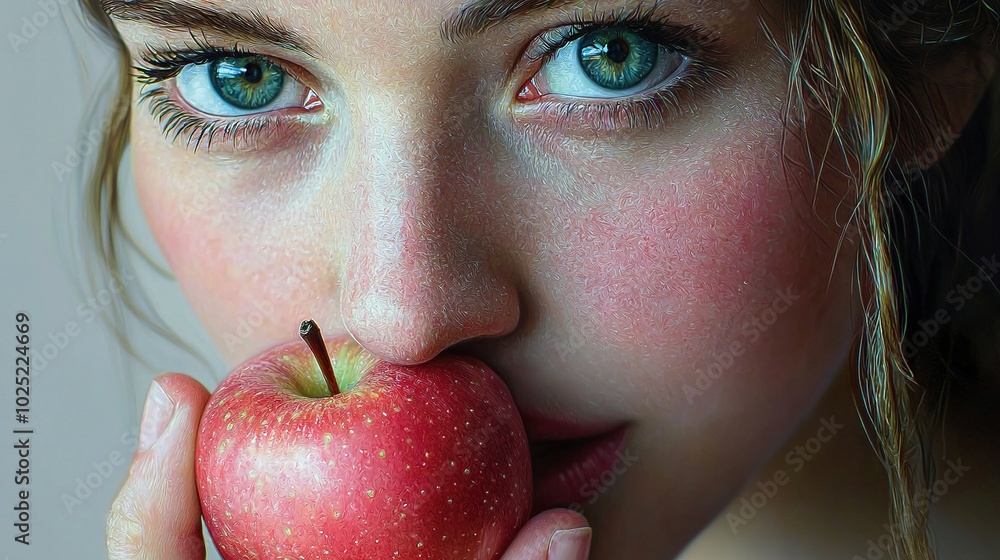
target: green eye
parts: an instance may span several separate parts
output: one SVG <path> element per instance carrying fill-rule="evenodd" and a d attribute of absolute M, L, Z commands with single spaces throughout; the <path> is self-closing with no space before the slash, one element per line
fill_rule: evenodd
<path fill-rule="evenodd" d="M 281 67 L 260 55 L 242 58 L 230 57 L 218 58 L 211 62 L 208 71 L 212 85 L 221 98 L 228 103 L 238 108 L 250 110 L 259 109 L 274 101 L 282 90 L 285 74 Z"/>
<path fill-rule="evenodd" d="M 655 67 L 658 59 L 659 47 L 635 33 L 627 30 L 611 28 L 594 31 L 584 36 L 580 41 L 578 53 L 580 64 L 590 79 L 601 87 L 618 90 L 631 88 L 637 85 L 650 74 Z"/>

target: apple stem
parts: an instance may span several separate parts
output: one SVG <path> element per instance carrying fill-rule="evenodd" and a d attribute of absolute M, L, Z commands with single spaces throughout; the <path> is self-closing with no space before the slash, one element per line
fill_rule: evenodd
<path fill-rule="evenodd" d="M 327 383 L 331 396 L 335 396 L 341 392 L 336 379 L 331 359 L 330 358 L 320 329 L 313 319 L 308 319 L 301 323 L 299 334 L 309 347 L 321 370 Z"/>

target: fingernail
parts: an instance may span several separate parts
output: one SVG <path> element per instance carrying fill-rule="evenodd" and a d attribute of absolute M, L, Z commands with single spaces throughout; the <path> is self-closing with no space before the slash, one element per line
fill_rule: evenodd
<path fill-rule="evenodd" d="M 589 553 L 591 542 L 592 531 L 590 527 L 582 527 L 573 529 L 556 531 L 553 535 L 550 541 L 547 553 L 547 560 L 587 560 Z"/>
<path fill-rule="evenodd" d="M 147 395 L 143 410 L 141 422 L 138 447 L 138 451 L 145 451 L 152 447 L 165 430 L 174 411 L 174 403 L 155 379 L 151 384 Z"/>

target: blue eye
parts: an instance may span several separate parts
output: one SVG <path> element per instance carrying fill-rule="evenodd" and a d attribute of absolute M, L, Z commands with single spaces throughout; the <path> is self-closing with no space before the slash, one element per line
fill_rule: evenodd
<path fill-rule="evenodd" d="M 689 64 L 690 58 L 665 45 L 649 40 L 641 34 L 624 27 L 612 27 L 594 30 L 568 42 L 554 51 L 538 74 L 538 87 L 548 93 L 583 98 L 602 98 L 627 97 L 653 88 L 664 82 L 681 74 Z"/>
<path fill-rule="evenodd" d="M 185 65 L 177 75 L 176 82 L 179 95 L 191 107 L 204 114 L 216 116 L 243 116 L 292 107 L 301 107 L 307 89 L 292 77 L 280 66 L 266 57 L 254 55 L 245 57 L 223 56 L 207 62 Z"/>
<path fill-rule="evenodd" d="M 226 102 L 243 109 L 260 109 L 276 99 L 282 88 L 284 81 L 284 71 L 278 66 L 265 58 L 257 57 L 238 58 L 226 57 L 216 59 L 209 64 L 208 72 L 215 90 Z"/>
<path fill-rule="evenodd" d="M 612 29 L 603 29 L 586 34 L 579 40 L 578 55 L 581 66 L 589 78 L 601 87 L 618 90 L 628 89 L 642 82 L 654 68 L 658 60 L 659 50 L 657 46 L 635 33 L 626 30 Z"/>

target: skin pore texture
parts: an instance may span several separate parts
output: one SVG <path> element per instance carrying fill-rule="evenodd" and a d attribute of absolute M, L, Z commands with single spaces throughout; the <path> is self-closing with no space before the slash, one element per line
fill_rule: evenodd
<path fill-rule="evenodd" d="M 327 334 L 348 333 L 379 358 L 403 364 L 420 364 L 445 351 L 474 355 L 498 371 L 521 409 L 596 424 L 629 424 L 626 448 L 638 460 L 583 512 L 594 529 L 592 558 L 666 558 L 676 554 L 724 509 L 811 413 L 833 380 L 845 378 L 859 324 L 853 273 L 856 245 L 840 231 L 850 205 L 836 180 L 817 191 L 805 164 L 804 130 L 786 129 L 783 113 L 789 70 L 767 41 L 757 20 L 782 11 L 781 2 L 674 1 L 656 8 L 673 23 L 717 31 L 720 40 L 709 64 L 719 71 L 707 83 L 676 87 L 680 104 L 653 127 L 630 128 L 606 118 L 558 118 L 559 108 L 579 101 L 563 95 L 524 104 L 515 97 L 540 66 L 522 60 L 523 48 L 544 30 L 572 22 L 573 15 L 636 9 L 633 1 L 584 2 L 534 13 L 453 44 L 442 40 L 439 24 L 463 5 L 457 0 L 386 3 L 373 0 L 219 0 L 197 4 L 245 13 L 254 8 L 298 33 L 312 47 L 313 55 L 242 39 L 239 46 L 297 68 L 296 78 L 322 100 L 321 108 L 293 114 L 252 141 L 214 138 L 210 149 L 186 147 L 186 137 L 166 138 L 144 102 L 133 113 L 131 133 L 134 178 L 146 219 L 182 290 L 230 367 L 295 336 L 301 320 L 313 317 Z M 135 57 L 145 44 L 190 45 L 192 34 L 115 21 Z M 203 41 L 227 48 L 235 41 L 206 30 Z"/>

